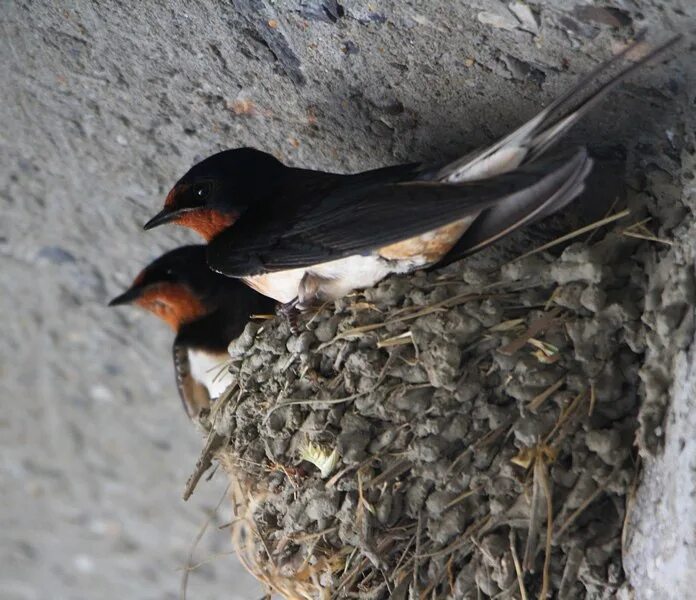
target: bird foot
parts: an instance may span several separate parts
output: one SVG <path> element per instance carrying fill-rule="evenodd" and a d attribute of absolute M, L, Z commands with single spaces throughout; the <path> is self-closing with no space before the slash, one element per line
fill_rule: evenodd
<path fill-rule="evenodd" d="M 287 321 L 289 325 L 291 333 L 297 336 L 300 332 L 300 328 L 298 320 L 300 312 L 298 305 L 298 299 L 296 298 L 290 302 L 278 304 L 277 311 L 278 315 L 284 317 Z"/>

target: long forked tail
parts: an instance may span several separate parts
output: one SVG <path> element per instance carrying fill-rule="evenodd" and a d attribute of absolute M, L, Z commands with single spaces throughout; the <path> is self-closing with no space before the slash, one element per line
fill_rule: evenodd
<path fill-rule="evenodd" d="M 576 156 L 583 159 L 574 170 L 569 172 L 566 179 L 555 190 L 552 194 L 535 194 L 519 195 L 504 199 L 494 206 L 482 212 L 448 253 L 438 266 L 444 266 L 475 253 L 520 228 L 544 218 L 560 210 L 581 194 L 585 188 L 585 180 L 592 167 L 592 161 L 583 148 Z"/>
<path fill-rule="evenodd" d="M 537 158 L 562 138 L 572 126 L 597 104 L 614 87 L 631 73 L 672 47 L 681 40 L 682 35 L 676 35 L 657 47 L 650 48 L 644 40 L 644 35 L 640 34 L 635 41 L 611 59 L 600 65 L 531 119 L 507 136 L 490 146 L 467 155 L 443 167 L 432 178 L 437 180 L 455 183 L 484 178 L 514 169 Z"/>

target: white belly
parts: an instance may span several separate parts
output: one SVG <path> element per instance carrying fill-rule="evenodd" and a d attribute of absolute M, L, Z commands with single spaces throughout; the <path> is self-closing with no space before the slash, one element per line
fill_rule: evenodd
<path fill-rule="evenodd" d="M 405 272 L 419 266 L 414 260 L 407 264 L 401 262 L 389 261 L 377 255 L 354 255 L 345 258 L 319 264 L 309 268 L 300 268 L 254 276 L 244 279 L 250 286 L 263 294 L 283 303 L 291 302 L 297 297 L 300 283 L 306 272 L 322 278 L 321 289 L 321 297 L 325 300 L 333 300 L 344 296 L 355 289 L 371 287 L 389 274 L 396 272 Z"/>
<path fill-rule="evenodd" d="M 314 266 L 308 271 L 324 279 L 321 285 L 321 298 L 326 301 L 341 298 L 356 289 L 362 289 L 371 287 L 392 273 L 405 273 L 416 269 L 425 264 L 425 257 L 419 257 L 414 259 L 394 261 L 387 260 L 379 255 L 375 254 L 366 256 L 356 255 Z"/>
<path fill-rule="evenodd" d="M 228 372 L 227 364 L 230 358 L 227 353 L 215 354 L 191 348 L 188 352 L 191 376 L 196 380 L 205 385 L 212 401 L 220 396 L 233 381 L 232 374 Z"/>
<path fill-rule="evenodd" d="M 274 299 L 279 302 L 284 303 L 292 302 L 297 295 L 300 282 L 305 272 L 305 268 L 300 268 L 253 276 L 242 278 L 250 287 L 262 294 Z"/>

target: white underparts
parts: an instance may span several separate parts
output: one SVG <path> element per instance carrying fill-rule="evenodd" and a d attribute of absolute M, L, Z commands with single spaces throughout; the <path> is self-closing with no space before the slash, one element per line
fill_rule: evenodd
<path fill-rule="evenodd" d="M 408 271 L 418 267 L 417 261 L 412 261 L 410 265 L 400 261 L 388 261 L 377 255 L 354 255 L 345 258 L 316 265 L 310 268 L 299 268 L 276 272 L 245 278 L 246 282 L 257 291 L 282 303 L 292 302 L 297 296 L 300 284 L 306 272 L 321 279 L 317 295 L 322 299 L 327 300 L 339 298 L 358 288 L 371 287 L 391 273 Z"/>
<path fill-rule="evenodd" d="M 229 373 L 227 366 L 230 356 L 226 353 L 212 353 L 197 349 L 189 349 L 188 352 L 191 376 L 196 380 L 205 385 L 212 401 L 220 396 L 233 381 L 231 373 Z"/>

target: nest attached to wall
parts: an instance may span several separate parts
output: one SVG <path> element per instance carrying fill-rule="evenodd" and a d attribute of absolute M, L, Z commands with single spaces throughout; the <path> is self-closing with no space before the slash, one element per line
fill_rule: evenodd
<path fill-rule="evenodd" d="M 624 583 L 621 556 L 623 527 L 638 468 L 634 445 L 641 388 L 639 370 L 647 336 L 641 319 L 646 277 L 637 249 L 652 242 L 630 238 L 631 228 L 611 231 L 598 241 L 599 231 L 584 234 L 558 256 L 541 251 L 501 264 L 492 251 L 437 272 L 390 278 L 374 288 L 333 303 L 306 317 L 304 332 L 293 336 L 282 319 L 251 325 L 230 348 L 237 382 L 200 422 L 209 433 L 208 448 L 229 475 L 236 519 L 232 526 L 235 546 L 244 564 L 272 592 L 288 598 L 546 598 L 598 598 L 613 595 Z"/>

